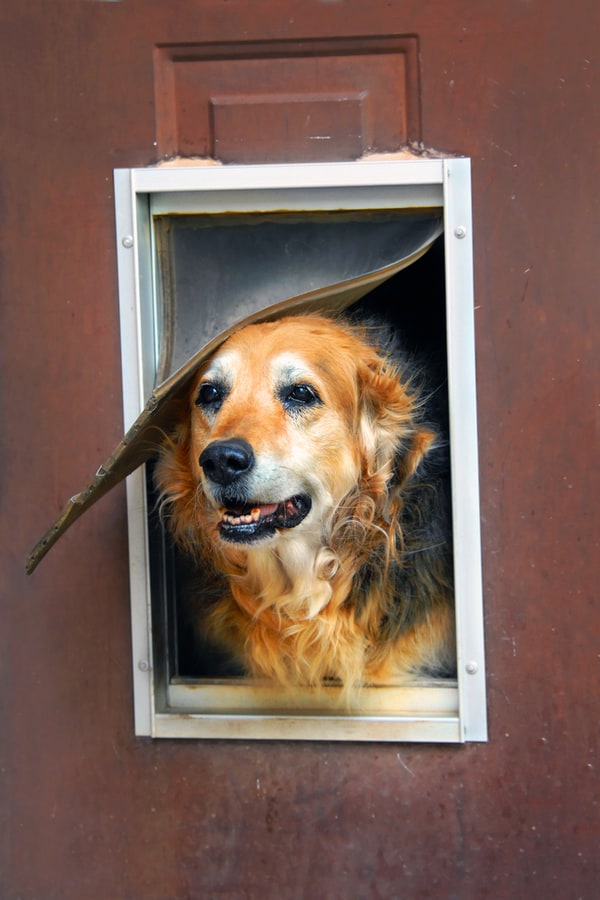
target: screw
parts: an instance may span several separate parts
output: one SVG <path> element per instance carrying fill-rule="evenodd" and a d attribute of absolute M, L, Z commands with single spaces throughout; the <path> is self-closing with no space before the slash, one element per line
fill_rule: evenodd
<path fill-rule="evenodd" d="M 127 235 L 122 238 L 122 246 L 128 249 L 133 247 L 133 245 L 134 241 L 132 236 L 131 235 Z"/>
<path fill-rule="evenodd" d="M 461 225 L 462 226 L 457 226 L 454 231 L 455 236 L 459 239 L 464 239 L 462 238 L 466 237 L 467 231 L 465 227 Z"/>
<path fill-rule="evenodd" d="M 477 674 L 478 670 L 478 664 L 474 661 L 470 661 L 472 662 L 467 663 L 465 669 L 466 667 L 466 672 L 471 675 Z"/>
<path fill-rule="evenodd" d="M 142 659 L 138 661 L 138 669 L 143 672 L 147 672 L 151 669 L 150 664 L 148 660 L 146 659 Z"/>

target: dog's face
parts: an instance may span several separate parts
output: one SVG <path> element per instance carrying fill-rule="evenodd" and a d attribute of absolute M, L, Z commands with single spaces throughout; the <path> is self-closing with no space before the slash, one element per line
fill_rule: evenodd
<path fill-rule="evenodd" d="M 324 524 L 360 479 L 381 472 L 388 477 L 404 433 L 408 452 L 422 454 L 423 446 L 416 447 L 411 424 L 411 401 L 396 377 L 384 371 L 384 363 L 371 347 L 342 326 L 318 317 L 300 317 L 247 327 L 233 335 L 201 369 L 190 396 L 189 462 L 193 478 L 202 485 L 214 534 L 228 544 L 253 545 L 275 540 L 287 540 L 300 532 L 320 540 Z"/>
<path fill-rule="evenodd" d="M 352 436 L 356 426 L 357 387 L 353 367 L 323 343 L 328 340 L 310 320 L 297 319 L 285 323 L 252 326 L 234 335 L 203 369 L 192 392 L 191 445 L 192 458 L 208 499 L 218 517 L 218 533 L 224 541 L 248 544 L 284 536 L 292 529 L 308 530 L 338 504 L 358 478 L 361 461 Z"/>

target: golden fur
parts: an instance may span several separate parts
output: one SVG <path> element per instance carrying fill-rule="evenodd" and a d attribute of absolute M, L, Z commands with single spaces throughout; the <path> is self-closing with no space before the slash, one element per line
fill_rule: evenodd
<path fill-rule="evenodd" d="M 179 427 L 164 448 L 155 473 L 164 513 L 176 542 L 198 560 L 207 579 L 214 579 L 213 596 L 199 614 L 204 629 L 239 659 L 249 672 L 270 677 L 285 685 L 317 685 L 334 678 L 350 693 L 358 686 L 427 673 L 451 673 L 453 665 L 453 610 L 448 537 L 440 514 L 437 477 L 424 475 L 424 461 L 432 455 L 438 439 L 433 429 L 422 423 L 422 402 L 407 376 L 370 342 L 368 331 L 318 316 L 299 316 L 247 327 L 234 334 L 198 371 Z M 221 449 L 234 455 L 222 460 Z"/>

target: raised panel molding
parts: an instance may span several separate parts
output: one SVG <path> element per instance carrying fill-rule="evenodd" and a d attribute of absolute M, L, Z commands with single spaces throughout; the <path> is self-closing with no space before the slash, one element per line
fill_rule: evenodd
<path fill-rule="evenodd" d="M 213 157 L 225 162 L 284 162 L 353 159 L 369 152 L 393 151 L 421 141 L 420 122 L 417 37 L 407 36 L 257 43 L 173 45 L 155 48 L 156 135 L 160 156 Z"/>

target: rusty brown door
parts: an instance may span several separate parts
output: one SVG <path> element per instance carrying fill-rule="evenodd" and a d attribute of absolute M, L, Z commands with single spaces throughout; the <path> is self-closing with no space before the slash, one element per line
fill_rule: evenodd
<path fill-rule="evenodd" d="M 140 0 L 4 0 L 0 8 L 0 193 L 2 572 L 2 897 L 11 898 L 383 897 L 593 897 L 598 884 L 597 635 L 597 452 L 594 447 L 594 383 L 597 379 L 598 81 L 599 12 L 593 2 L 559 3 L 349 0 L 144 2 Z M 463 746 L 153 741 L 133 738 L 125 503 L 122 489 L 109 495 L 70 531 L 31 579 L 24 575 L 25 554 L 69 495 L 87 481 L 92 466 L 108 454 L 122 434 L 112 169 L 146 165 L 176 154 L 240 162 L 349 159 L 408 146 L 422 153 L 432 148 L 473 158 L 479 417 L 490 742 Z"/>

